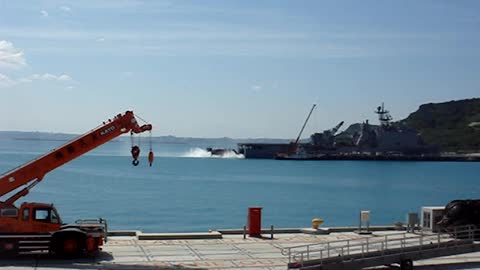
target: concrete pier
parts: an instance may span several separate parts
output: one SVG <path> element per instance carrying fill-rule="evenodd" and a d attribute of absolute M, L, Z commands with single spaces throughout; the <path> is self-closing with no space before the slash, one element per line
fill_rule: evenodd
<path fill-rule="evenodd" d="M 334 232 L 328 235 L 320 235 L 299 233 L 274 233 L 274 239 L 270 239 L 270 234 L 266 234 L 262 237 L 249 238 L 243 239 L 243 234 L 225 234 L 215 233 L 213 238 L 205 239 L 184 239 L 139 240 L 139 232 L 130 232 L 126 234 L 119 232 L 114 232 L 102 251 L 95 256 L 80 259 L 68 260 L 52 258 L 46 255 L 26 255 L 13 258 L 0 259 L 0 269 L 5 270 L 16 270 L 31 269 L 46 270 L 77 269 L 82 270 L 105 269 L 119 270 L 130 269 L 232 269 L 281 270 L 287 269 L 289 257 L 282 254 L 282 249 L 287 247 L 341 240 L 353 240 L 365 237 L 352 232 Z M 419 269 L 480 269 L 480 253 L 471 253 L 466 254 L 414 262 L 415 267 Z M 370 237 L 374 238 L 383 238 L 387 234 L 405 233 L 396 231 L 374 231 Z M 220 239 L 217 235 L 222 234 Z M 157 234 L 146 234 L 150 236 Z"/>

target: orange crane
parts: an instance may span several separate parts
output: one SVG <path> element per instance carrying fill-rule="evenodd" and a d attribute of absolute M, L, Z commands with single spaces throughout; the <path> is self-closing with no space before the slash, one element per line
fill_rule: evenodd
<path fill-rule="evenodd" d="M 47 173 L 69 162 L 76 158 L 125 133 L 137 134 L 152 130 L 152 125 L 148 124 L 140 126 L 137 121 L 132 111 L 128 111 L 124 114 L 119 114 L 96 128 L 38 158 L 11 170 L 0 176 L 0 198 L 17 190 L 24 187 L 5 200 L 0 202 L 0 254 L 5 254 L 36 251 L 45 251 L 63 256 L 76 256 L 85 252 L 90 253 L 97 251 L 106 239 L 107 233 L 107 224 L 104 219 L 92 220 L 79 220 L 72 224 L 63 225 L 59 215 L 53 204 L 23 202 L 19 208 L 13 205 L 18 199 L 28 194 L 33 187 L 42 181 Z M 132 144 L 133 165 L 138 165 L 138 159 L 140 151 L 139 147 Z M 149 159 L 150 167 L 153 161 L 153 153 L 150 147 Z"/>

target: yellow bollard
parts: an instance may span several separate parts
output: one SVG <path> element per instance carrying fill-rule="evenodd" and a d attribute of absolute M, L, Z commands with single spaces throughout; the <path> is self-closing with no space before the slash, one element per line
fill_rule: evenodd
<path fill-rule="evenodd" d="M 316 218 L 312 219 L 312 227 L 313 229 L 317 229 L 321 226 L 320 225 L 324 223 L 324 220 L 319 218 Z"/>

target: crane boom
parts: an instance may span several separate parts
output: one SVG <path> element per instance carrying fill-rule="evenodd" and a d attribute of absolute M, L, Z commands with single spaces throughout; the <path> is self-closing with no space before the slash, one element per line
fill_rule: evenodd
<path fill-rule="evenodd" d="M 341 121 L 340 123 L 335 126 L 335 127 L 331 129 L 331 134 L 334 135 L 337 133 L 340 128 L 344 123 L 344 121 Z"/>
<path fill-rule="evenodd" d="M 98 127 L 76 138 L 62 146 L 42 156 L 16 168 L 0 176 L 0 197 L 5 195 L 27 184 L 27 186 L 6 200 L 3 204 L 11 205 L 21 197 L 27 195 L 30 189 L 41 181 L 47 173 L 115 138 L 128 132 L 135 133 L 140 133 L 152 130 L 152 125 L 148 124 L 140 126 L 137 122 L 132 111 L 128 111 L 124 114 L 119 114 L 112 119 Z"/>
<path fill-rule="evenodd" d="M 296 137 L 295 145 L 298 145 L 298 143 L 306 125 L 307 124 L 310 117 L 313 111 L 316 106 L 316 104 L 313 104 L 313 105 L 303 125 L 297 138 Z"/>

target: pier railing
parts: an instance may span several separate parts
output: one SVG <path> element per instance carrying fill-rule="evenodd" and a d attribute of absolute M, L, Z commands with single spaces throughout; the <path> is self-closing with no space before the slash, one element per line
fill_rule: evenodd
<path fill-rule="evenodd" d="M 302 267 L 307 261 L 309 265 L 315 264 L 320 265 L 326 262 L 340 262 L 357 258 L 364 258 L 370 256 L 381 256 L 387 254 L 420 251 L 427 249 L 442 248 L 464 244 L 466 240 L 472 243 L 480 234 L 480 230 L 471 224 L 467 226 L 457 227 L 450 230 L 436 233 L 420 231 L 415 233 L 400 233 L 377 236 L 372 236 L 355 239 L 332 241 L 320 243 L 287 247 L 282 249 L 282 254 L 289 257 L 289 266 Z"/>

